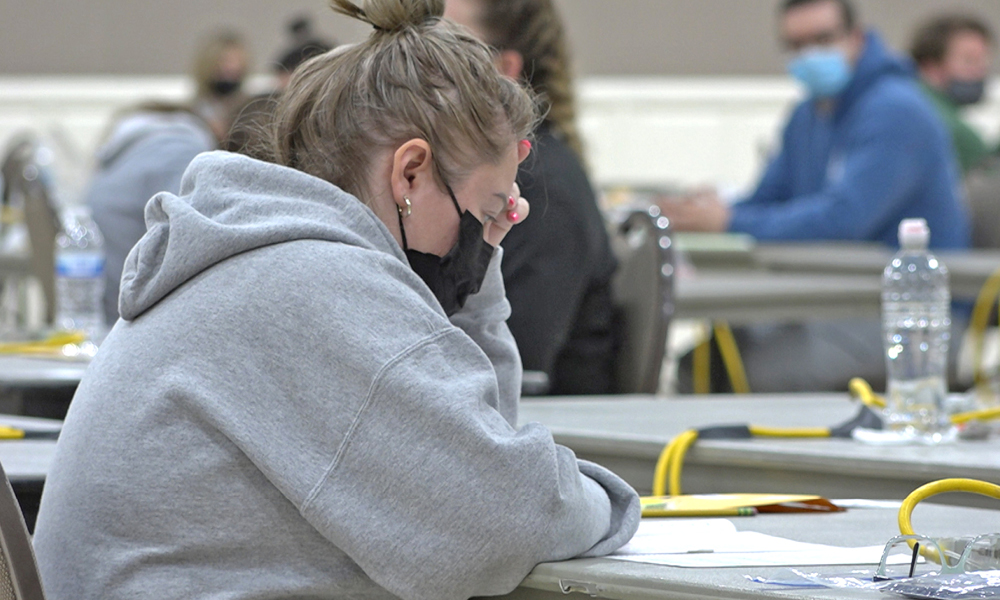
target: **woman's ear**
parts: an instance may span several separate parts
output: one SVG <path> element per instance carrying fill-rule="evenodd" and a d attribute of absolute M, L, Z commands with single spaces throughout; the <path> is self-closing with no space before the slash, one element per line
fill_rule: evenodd
<path fill-rule="evenodd" d="M 420 193 L 422 187 L 434 183 L 433 156 L 429 145 L 424 139 L 412 139 L 401 145 L 394 153 L 391 174 L 391 187 L 394 201 L 398 206 L 403 207 L 405 203 L 404 198 L 412 198 Z"/>

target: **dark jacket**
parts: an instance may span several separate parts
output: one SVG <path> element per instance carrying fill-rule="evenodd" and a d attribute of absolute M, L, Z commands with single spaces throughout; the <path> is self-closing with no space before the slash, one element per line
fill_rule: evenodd
<path fill-rule="evenodd" d="M 504 240 L 505 256 L 502 267 L 505 284 L 512 311 L 508 324 L 517 342 L 525 370 L 544 371 L 549 375 L 552 394 L 600 394 L 613 392 L 612 366 L 616 339 L 610 284 L 616 265 L 610 247 L 607 231 L 590 183 L 578 156 L 544 125 L 538 131 L 532 154 L 521 165 L 518 180 L 522 194 L 531 204 L 531 214 L 523 223 L 513 228 Z"/>

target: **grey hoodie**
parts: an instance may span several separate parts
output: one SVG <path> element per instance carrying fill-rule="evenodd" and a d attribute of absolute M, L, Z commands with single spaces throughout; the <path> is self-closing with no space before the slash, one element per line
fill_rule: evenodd
<path fill-rule="evenodd" d="M 199 155 L 185 175 L 180 195 L 156 195 L 146 208 L 147 233 L 127 257 L 117 322 L 88 371 L 70 408 L 42 500 L 35 537 L 39 566 L 49 600 L 355 598 L 455 599 L 509 592 L 539 562 L 608 553 L 628 541 L 638 525 L 637 494 L 610 471 L 577 459 L 537 423 L 515 430 L 520 378 L 520 360 L 505 321 L 509 314 L 496 253 L 483 287 L 450 321 L 382 223 L 367 207 L 330 184 L 297 171 L 223 152 Z"/>

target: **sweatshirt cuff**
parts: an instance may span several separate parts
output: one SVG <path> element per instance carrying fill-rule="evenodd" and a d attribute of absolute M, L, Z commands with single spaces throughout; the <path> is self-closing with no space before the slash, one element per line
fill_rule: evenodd
<path fill-rule="evenodd" d="M 465 306 L 453 316 L 488 312 L 494 320 L 506 321 L 512 312 L 506 296 L 501 266 L 503 251 L 502 247 L 496 247 L 480 289 L 477 293 L 471 295 L 467 298 Z"/>
<path fill-rule="evenodd" d="M 634 489 L 609 470 L 588 461 L 578 460 L 578 464 L 581 474 L 597 482 L 606 492 L 611 504 L 611 516 L 608 532 L 605 537 L 580 557 L 596 557 L 608 555 L 627 543 L 634 535 L 638 528 L 641 515 L 641 508 L 638 495 Z"/>

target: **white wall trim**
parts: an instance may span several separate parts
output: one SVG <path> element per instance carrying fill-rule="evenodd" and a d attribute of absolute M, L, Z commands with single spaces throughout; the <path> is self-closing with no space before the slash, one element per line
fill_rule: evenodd
<path fill-rule="evenodd" d="M 800 90 L 788 77 L 679 77 L 633 78 L 595 77 L 581 80 L 578 85 L 579 123 L 587 148 L 589 166 L 596 184 L 603 187 L 617 185 L 684 186 L 712 183 L 731 188 L 747 188 L 754 183 L 792 105 L 800 98 Z M 84 157 L 91 155 L 115 110 L 151 99 L 181 100 L 190 96 L 191 86 L 185 77 L 48 76 L 44 77 L 0 77 L 0 146 L 17 130 L 60 131 Z M 988 101 L 969 113 L 970 120 L 989 140 L 996 140 L 1000 129 L 1000 82 L 992 82 Z M 253 89 L 266 89 L 268 81 L 264 76 L 251 82 Z"/>

